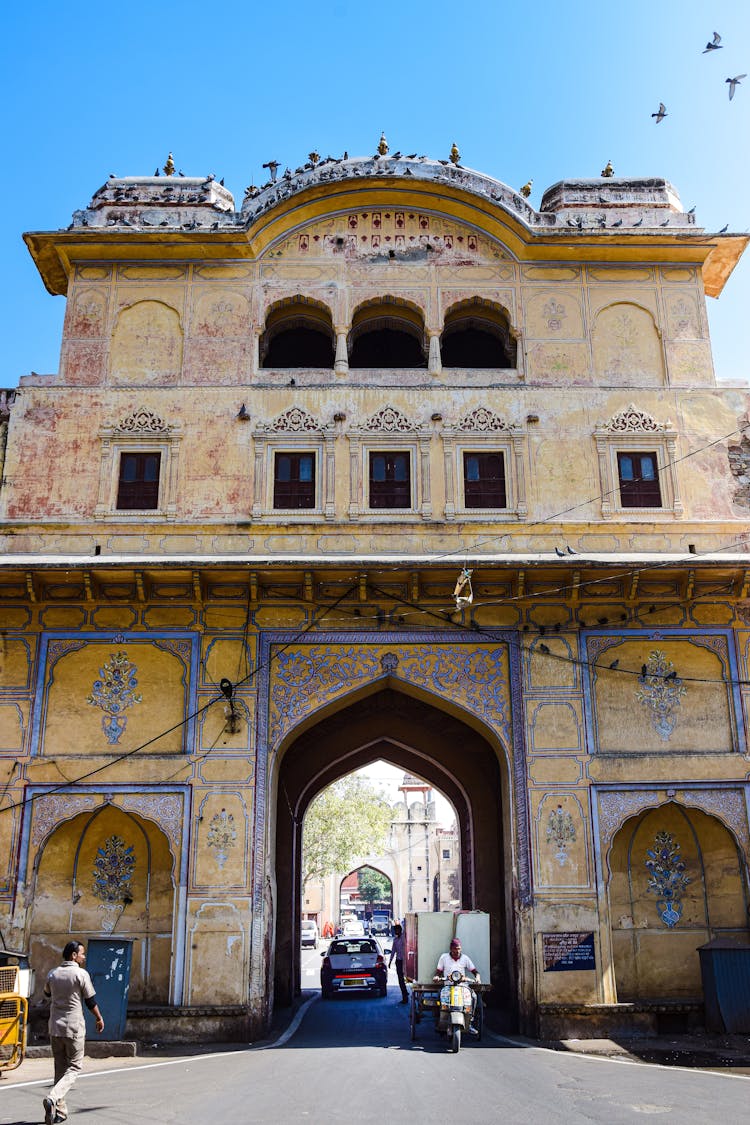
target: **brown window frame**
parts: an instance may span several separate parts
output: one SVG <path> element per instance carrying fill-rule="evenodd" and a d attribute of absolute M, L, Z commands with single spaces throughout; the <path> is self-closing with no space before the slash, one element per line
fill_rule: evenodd
<path fill-rule="evenodd" d="M 273 510 L 298 511 L 296 510 L 310 510 L 316 508 L 316 453 L 309 450 L 302 451 L 276 450 L 273 456 Z M 282 458 L 290 461 L 290 476 L 288 480 L 281 480 L 279 471 Z M 303 461 L 311 463 L 311 475 L 309 480 L 301 480 L 300 469 Z"/>
<path fill-rule="evenodd" d="M 505 454 L 499 450 L 463 450 L 464 509 L 475 509 L 507 509 L 507 495 L 505 461 Z M 479 477 L 472 481 L 469 476 L 469 461 L 472 457 L 478 460 Z M 499 459 L 501 472 L 493 476 L 489 471 L 482 473 L 482 467 L 489 469 L 492 461 Z"/>
<path fill-rule="evenodd" d="M 621 508 L 663 508 L 663 502 L 659 477 L 659 465 L 656 451 L 650 450 L 617 450 L 617 469 Z M 645 476 L 642 461 L 635 465 L 635 459 L 647 459 L 651 462 L 653 477 Z M 633 476 L 629 478 L 623 475 L 623 459 L 630 459 L 633 463 L 632 468 Z"/>
<path fill-rule="evenodd" d="M 120 455 L 116 507 L 118 511 L 151 511 L 159 509 L 159 493 L 161 474 L 161 451 L 142 450 L 140 451 L 122 451 Z M 154 479 L 146 479 L 146 467 L 149 461 L 156 461 L 156 473 Z M 126 481 L 127 470 L 132 466 L 136 470 L 133 478 Z"/>
<path fill-rule="evenodd" d="M 413 507 L 411 456 L 410 451 L 400 450 L 385 450 L 375 449 L 368 452 L 368 506 L 370 510 L 407 510 Z M 375 459 L 385 458 L 385 478 L 377 481 L 374 476 Z M 406 480 L 396 480 L 396 464 L 406 464 Z"/>

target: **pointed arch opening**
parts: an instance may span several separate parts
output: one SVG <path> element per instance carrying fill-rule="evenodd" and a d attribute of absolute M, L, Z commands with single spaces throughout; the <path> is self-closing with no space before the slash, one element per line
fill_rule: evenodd
<path fill-rule="evenodd" d="M 382 759 L 443 793 L 455 810 L 457 843 L 460 851 L 454 908 L 483 910 L 490 914 L 491 945 L 490 954 L 494 1002 L 503 1009 L 510 1027 L 516 1025 L 518 992 L 512 902 L 514 896 L 508 764 L 501 747 L 494 745 L 490 736 L 434 703 L 407 693 L 389 681 L 371 694 L 348 701 L 308 727 L 286 746 L 278 768 L 276 811 L 275 863 L 277 904 L 275 933 L 274 994 L 277 1005 L 289 1004 L 300 987 L 299 935 L 302 827 L 306 810 L 315 796 L 337 779 Z M 412 903 L 413 909 L 434 910 L 434 870 L 425 875 L 424 902 Z"/>

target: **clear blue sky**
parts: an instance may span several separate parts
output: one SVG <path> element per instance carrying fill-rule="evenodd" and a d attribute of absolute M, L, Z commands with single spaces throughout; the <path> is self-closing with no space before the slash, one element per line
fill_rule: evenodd
<path fill-rule="evenodd" d="M 246 184 L 262 182 L 262 163 L 272 158 L 295 168 L 313 148 L 323 154 L 372 154 L 383 128 L 393 149 L 445 158 L 455 139 L 465 163 L 517 188 L 533 176 L 532 203 L 538 207 L 544 188 L 562 178 L 597 176 L 608 159 L 623 176 L 664 176 L 675 185 L 687 209 L 695 204 L 700 226 L 743 231 L 750 228 L 750 77 L 729 101 L 725 77 L 750 71 L 750 6 L 745 2 L 641 2 L 626 5 L 541 2 L 385 0 L 374 6 L 353 0 L 214 5 L 185 0 L 140 6 L 39 2 L 4 7 L 0 54 L 6 161 L 1 222 L 3 360 L 0 387 L 15 387 L 22 373 L 57 371 L 64 299 L 48 296 L 21 239 L 22 231 L 62 228 L 109 175 L 151 174 L 171 150 L 185 174 L 223 176 L 239 207 Z M 721 379 L 746 379 L 750 293 L 750 250 L 718 300 L 708 300 L 716 371 Z M 724 49 L 705 55 L 701 51 L 715 29 L 723 36 Z M 657 127 L 650 117 L 662 100 L 670 115 Z"/>

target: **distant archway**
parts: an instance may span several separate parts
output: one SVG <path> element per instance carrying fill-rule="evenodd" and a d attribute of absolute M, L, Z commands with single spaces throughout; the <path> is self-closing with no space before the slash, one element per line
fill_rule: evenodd
<path fill-rule="evenodd" d="M 502 748 L 493 744 L 489 730 L 485 734 L 434 704 L 389 686 L 345 706 L 309 727 L 286 747 L 279 767 L 278 793 L 284 797 L 276 802 L 276 872 L 277 902 L 274 991 L 277 1004 L 289 1004 L 300 985 L 299 941 L 301 836 L 304 813 L 315 795 L 338 778 L 380 758 L 424 779 L 445 794 L 456 810 L 461 848 L 461 906 L 465 909 L 481 909 L 490 913 L 491 937 L 490 961 L 495 1000 L 515 1016 L 517 1001 L 516 957 L 512 905 L 511 823 L 508 766 Z"/>

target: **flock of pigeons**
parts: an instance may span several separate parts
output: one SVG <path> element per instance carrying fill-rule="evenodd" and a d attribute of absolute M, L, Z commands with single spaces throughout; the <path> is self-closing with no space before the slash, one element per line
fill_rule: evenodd
<path fill-rule="evenodd" d="M 725 81 L 729 86 L 728 94 L 730 102 L 733 99 L 737 86 L 741 83 L 742 79 L 746 78 L 748 74 L 742 74 L 726 78 Z M 702 53 L 707 54 L 722 49 L 721 36 L 718 32 L 714 31 L 710 40 Z M 669 114 L 663 102 L 660 102 L 659 107 L 657 112 L 650 114 L 655 119 L 657 125 Z"/>

